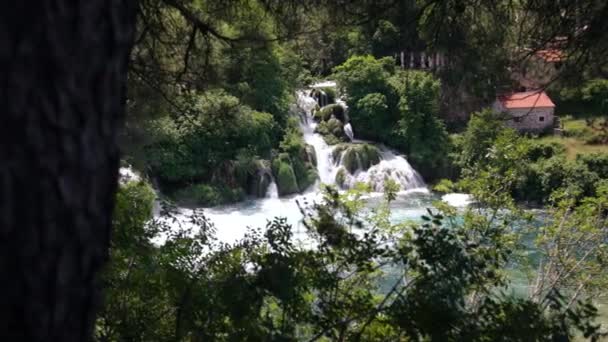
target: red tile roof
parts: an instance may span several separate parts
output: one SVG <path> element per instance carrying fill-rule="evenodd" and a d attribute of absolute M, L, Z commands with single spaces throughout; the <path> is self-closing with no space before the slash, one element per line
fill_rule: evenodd
<path fill-rule="evenodd" d="M 544 60 L 549 63 L 552 63 L 561 62 L 565 60 L 565 55 L 562 50 L 556 49 L 546 49 L 544 50 L 540 50 L 536 52 L 536 56 L 543 59 Z"/>
<path fill-rule="evenodd" d="M 545 108 L 549 107 L 551 108 L 555 107 L 555 105 L 544 91 L 530 91 L 526 92 L 522 92 L 499 96 L 498 99 L 506 109 L 531 108 Z"/>

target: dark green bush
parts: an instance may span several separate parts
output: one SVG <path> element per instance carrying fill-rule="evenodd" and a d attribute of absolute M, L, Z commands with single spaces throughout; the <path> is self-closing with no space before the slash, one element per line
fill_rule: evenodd
<path fill-rule="evenodd" d="M 222 184 L 194 184 L 180 189 L 174 193 L 172 197 L 179 203 L 190 205 L 209 207 L 214 206 L 241 201 L 245 198 L 245 191 L 241 188 L 231 188 Z"/>

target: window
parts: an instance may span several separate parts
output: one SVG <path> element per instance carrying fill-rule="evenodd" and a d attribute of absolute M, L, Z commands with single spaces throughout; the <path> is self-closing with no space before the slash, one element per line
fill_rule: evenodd
<path fill-rule="evenodd" d="M 540 122 L 544 122 L 545 117 L 543 116 L 539 116 L 539 120 Z"/>

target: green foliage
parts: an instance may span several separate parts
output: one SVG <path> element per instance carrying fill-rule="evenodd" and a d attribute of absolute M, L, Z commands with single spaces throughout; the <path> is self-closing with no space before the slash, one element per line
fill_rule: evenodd
<path fill-rule="evenodd" d="M 419 223 L 390 222 L 388 204 L 393 197 L 387 193 L 386 201 L 372 211 L 362 210 L 361 196 L 364 190 L 356 189 L 341 195 L 331 188 L 327 188 L 322 201 L 302 208 L 306 233 L 316 248 L 302 247 L 295 238 L 293 228 L 280 218 L 269 221 L 263 233 L 253 228 L 242 240 L 230 245 L 220 244 L 215 235 L 215 227 L 196 211 L 187 221 L 195 224 L 195 230 L 174 227 L 170 230 L 163 222 L 172 222 L 173 215 L 170 211 L 166 220 L 151 223 L 145 228 L 154 235 L 163 232 L 166 236 L 163 246 L 153 247 L 147 240 L 132 236 L 134 242 L 113 251 L 111 274 L 105 278 L 111 285 L 96 331 L 98 339 L 123 340 L 129 338 L 163 341 L 202 340 L 360 340 L 413 340 L 522 341 L 531 339 L 549 341 L 557 337 L 570 339 L 579 331 L 595 338 L 599 336 L 593 321 L 598 312 L 583 300 L 567 302 L 557 289 L 546 293 L 541 302 L 523 298 L 516 299 L 499 294 L 507 283 L 500 271 L 508 263 L 514 243 L 508 229 L 513 216 L 511 212 L 495 210 L 493 215 L 480 215 L 468 209 L 458 221 L 451 211 L 439 212 L 429 210 Z M 365 228 L 365 235 L 354 232 Z M 378 282 L 388 283 L 382 289 Z"/>
<path fill-rule="evenodd" d="M 440 82 L 430 74 L 416 71 L 395 74 L 390 81 L 400 99 L 397 106 L 399 117 L 396 128 L 392 130 L 393 140 L 390 144 L 405 152 L 413 165 L 424 175 L 428 178 L 433 179 L 442 174 L 438 170 L 445 168 L 447 154 L 449 150 L 449 138 L 443 121 L 438 117 L 439 109 L 439 100 Z"/>
<path fill-rule="evenodd" d="M 316 182 L 318 175 L 316 169 L 316 157 L 312 146 L 305 144 L 302 134 L 298 129 L 298 124 L 294 121 L 290 121 L 287 131 L 279 145 L 282 152 L 274 159 L 272 169 L 275 176 L 280 194 L 289 194 L 303 191 Z M 294 178 L 292 180 L 291 173 L 293 173 Z"/>
<path fill-rule="evenodd" d="M 395 51 L 395 47 L 398 46 L 399 34 L 398 29 L 390 21 L 384 20 L 380 20 L 377 25 L 376 31 L 374 33 L 371 40 L 373 45 L 371 45 L 374 56 L 387 56 L 393 54 Z"/>
<path fill-rule="evenodd" d="M 451 180 L 447 179 L 441 179 L 438 183 L 433 186 L 433 190 L 436 192 L 443 193 L 447 193 L 454 192 L 455 186 L 455 185 Z"/>
<path fill-rule="evenodd" d="M 471 167 L 480 162 L 484 161 L 490 149 L 493 145 L 499 134 L 506 129 L 503 121 L 490 109 L 486 109 L 472 114 L 468 124 L 467 129 L 462 138 L 462 153 L 460 163 L 463 167 Z"/>
<path fill-rule="evenodd" d="M 542 159 L 548 159 L 557 156 L 564 156 L 566 151 L 564 146 L 556 142 L 549 142 L 537 141 L 532 138 L 529 142 L 528 152 L 527 156 L 531 161 L 536 162 Z"/>
<path fill-rule="evenodd" d="M 324 121 L 328 121 L 333 117 L 341 121 L 341 122 L 345 122 L 345 116 L 344 109 L 341 105 L 337 104 L 330 104 L 314 112 L 313 117 L 317 122 Z"/>
<path fill-rule="evenodd" d="M 245 191 L 241 188 L 231 188 L 224 184 L 211 185 L 207 184 L 194 184 L 180 189 L 173 194 L 174 197 L 184 204 L 208 207 L 241 201 L 245 198 Z"/>
<path fill-rule="evenodd" d="M 577 161 L 585 165 L 590 171 L 595 173 L 603 177 L 608 177 L 608 154 L 604 154 L 594 153 L 595 154 L 577 155 Z"/>
<path fill-rule="evenodd" d="M 582 97 L 582 100 L 589 104 L 593 108 L 595 109 L 595 113 L 601 115 L 605 115 L 608 110 L 608 79 L 594 79 L 587 82 L 582 89 L 581 93 Z"/>
<path fill-rule="evenodd" d="M 352 125 L 357 128 L 358 134 L 365 138 L 378 140 L 382 129 L 386 130 L 390 122 L 391 114 L 389 110 L 383 111 L 384 106 L 388 109 L 393 108 L 396 99 L 392 93 L 392 89 L 388 81 L 389 77 L 393 74 L 395 69 L 393 60 L 389 58 L 377 59 L 371 56 L 355 56 L 350 58 L 343 64 L 333 70 L 340 87 L 347 95 L 347 102 Z"/>
<path fill-rule="evenodd" d="M 444 123 L 439 117 L 439 100 L 440 82 L 429 73 L 417 71 L 396 71 L 392 59 L 376 59 L 370 56 L 355 56 L 334 70 L 337 79 L 347 95 L 347 103 L 349 107 L 349 115 L 358 135 L 364 138 L 380 141 L 405 153 L 412 164 L 428 179 L 433 179 L 442 175 L 442 170 L 449 169 L 446 161 L 450 143 Z"/>
<path fill-rule="evenodd" d="M 485 179 L 485 174 L 489 177 L 500 177 L 505 179 L 500 191 L 512 194 L 516 200 L 539 203 L 548 203 L 554 191 L 566 191 L 569 195 L 580 199 L 586 196 L 593 196 L 595 191 L 595 183 L 607 176 L 605 165 L 605 155 L 591 155 L 578 157 L 575 161 L 567 160 L 563 145 L 551 142 L 546 142 L 519 137 L 515 132 L 504 127 L 501 120 L 488 110 L 474 114 L 462 139 L 462 153 L 459 162 L 463 169 L 463 179 Z M 496 158 L 500 154 L 504 158 Z"/>
<path fill-rule="evenodd" d="M 225 202 L 219 199 L 242 198 L 236 195 L 249 187 L 248 183 L 255 168 L 253 161 L 259 156 L 268 156 L 273 145 L 275 124 L 270 114 L 255 111 L 240 103 L 238 99 L 218 90 L 201 95 L 191 94 L 183 97 L 183 104 L 189 109 L 186 114 L 175 117 L 163 117 L 151 122 L 149 130 L 155 141 L 146 147 L 146 161 L 151 173 L 160 181 L 161 189 L 170 192 L 190 187 L 190 189 L 178 192 L 177 195 L 187 195 L 188 199 L 193 200 L 197 203 L 208 203 Z"/>

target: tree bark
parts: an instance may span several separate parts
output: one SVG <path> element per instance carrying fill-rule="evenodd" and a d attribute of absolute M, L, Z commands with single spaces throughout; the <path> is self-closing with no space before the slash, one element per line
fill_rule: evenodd
<path fill-rule="evenodd" d="M 10 0 L 2 3 L 0 10 L 0 341 L 82 341 L 91 339 L 100 291 L 98 279 L 100 270 L 107 259 L 111 226 L 111 218 L 119 164 L 118 133 L 123 123 L 128 59 L 135 25 L 136 0 L 58 0 L 52 1 Z"/>

